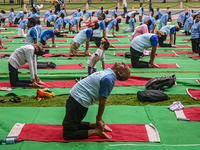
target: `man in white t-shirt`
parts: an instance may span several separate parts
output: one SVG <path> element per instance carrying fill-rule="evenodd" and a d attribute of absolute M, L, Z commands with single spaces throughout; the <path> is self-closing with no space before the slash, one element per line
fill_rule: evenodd
<path fill-rule="evenodd" d="M 105 59 L 105 55 L 104 51 L 108 49 L 110 44 L 108 43 L 110 42 L 104 41 L 106 42 L 102 42 L 99 48 L 99 49 L 96 50 L 87 62 L 88 68 L 88 75 L 92 74 L 92 73 L 96 72 L 96 64 L 100 59 L 102 62 L 102 68 L 105 69 L 105 65 L 104 63 Z"/>

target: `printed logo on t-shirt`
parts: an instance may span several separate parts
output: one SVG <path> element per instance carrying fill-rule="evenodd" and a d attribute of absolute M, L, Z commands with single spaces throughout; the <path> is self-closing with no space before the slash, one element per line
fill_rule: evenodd
<path fill-rule="evenodd" d="M 97 72 L 96 75 L 102 74 L 101 73 L 101 72 Z"/>

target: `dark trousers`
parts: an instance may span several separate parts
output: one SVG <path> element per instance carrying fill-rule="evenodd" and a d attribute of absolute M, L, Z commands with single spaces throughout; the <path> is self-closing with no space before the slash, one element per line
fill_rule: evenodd
<path fill-rule="evenodd" d="M 88 75 L 90 75 L 91 67 L 88 67 Z M 92 73 L 96 72 L 98 70 L 95 68 L 93 68 L 93 72 Z"/>
<path fill-rule="evenodd" d="M 90 41 L 94 41 L 96 46 L 99 47 L 101 43 L 101 39 L 103 38 L 99 37 L 92 37 L 91 36 Z"/>
<path fill-rule="evenodd" d="M 199 38 L 195 38 L 197 39 L 191 39 L 192 41 L 192 51 L 196 53 L 200 53 L 199 42 Z"/>
<path fill-rule="evenodd" d="M 132 67 L 135 68 L 149 68 L 149 66 L 148 62 L 143 61 L 139 61 L 141 55 L 142 57 L 143 53 L 142 53 L 138 51 L 137 51 L 131 47 L 130 48 L 131 55 L 131 59 Z"/>
<path fill-rule="evenodd" d="M 187 35 L 187 36 L 192 34 L 188 31 L 185 31 L 185 35 Z"/>
<path fill-rule="evenodd" d="M 72 29 L 73 25 L 72 27 L 70 22 L 69 25 L 69 31 L 72 31 Z"/>
<path fill-rule="evenodd" d="M 125 7 L 123 8 L 124 12 L 122 15 L 123 18 L 125 18 L 125 14 L 127 13 L 127 7 Z"/>
<path fill-rule="evenodd" d="M 65 140 L 82 139 L 86 139 L 88 138 L 89 122 L 82 122 L 82 121 L 86 115 L 88 110 L 89 109 L 82 106 L 82 105 L 77 102 L 74 98 L 70 96 L 67 101 L 66 108 L 66 114 L 62 124 L 63 128 L 63 137 Z"/>
<path fill-rule="evenodd" d="M 14 23 L 15 24 L 20 24 L 17 22 L 21 19 L 19 18 L 15 18 Z"/>
<path fill-rule="evenodd" d="M 178 22 L 179 27 L 181 30 L 182 26 L 182 23 Z"/>
<path fill-rule="evenodd" d="M 65 30 L 66 24 L 63 20 L 63 27 Z"/>
<path fill-rule="evenodd" d="M 171 44 L 168 44 L 162 43 L 166 40 L 167 36 L 165 33 L 165 40 L 163 42 L 160 38 L 159 41 L 159 46 L 164 47 L 171 47 Z"/>
<path fill-rule="evenodd" d="M 47 27 L 53 27 L 53 25 L 49 24 L 51 23 L 47 21 Z"/>
<path fill-rule="evenodd" d="M 15 87 L 16 86 L 25 87 L 29 87 L 29 84 L 32 82 L 29 80 L 19 80 L 18 75 L 18 70 L 13 67 L 10 63 L 8 63 L 9 71 L 10 85 Z"/>
<path fill-rule="evenodd" d="M 126 24 L 129 24 L 129 21 L 130 17 L 128 15 L 126 18 Z"/>

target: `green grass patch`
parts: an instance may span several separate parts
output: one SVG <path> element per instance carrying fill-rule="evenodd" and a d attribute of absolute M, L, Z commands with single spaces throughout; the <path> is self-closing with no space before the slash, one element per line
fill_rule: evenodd
<path fill-rule="evenodd" d="M 188 95 L 169 95 L 170 99 L 170 100 L 165 101 L 161 102 L 141 102 L 137 97 L 137 95 L 110 95 L 107 100 L 106 105 L 121 105 L 140 106 L 144 106 L 149 104 L 152 105 L 170 105 L 175 101 L 182 101 L 180 102 L 184 105 L 189 105 L 200 104 L 200 101 L 196 101 L 193 99 Z M 0 107 L 64 107 L 69 96 L 70 95 L 63 95 L 61 96 L 55 96 L 54 98 L 38 101 L 36 97 L 32 96 L 32 97 L 25 96 L 21 96 L 22 103 L 16 103 L 10 102 L 0 103 Z M 7 100 L 13 97 L 9 96 L 2 96 L 1 99 L 3 99 Z"/>

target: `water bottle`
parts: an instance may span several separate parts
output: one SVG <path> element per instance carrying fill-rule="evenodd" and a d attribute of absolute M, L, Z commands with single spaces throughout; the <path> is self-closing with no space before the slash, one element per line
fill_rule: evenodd
<path fill-rule="evenodd" d="M 17 142 L 18 137 L 7 137 L 9 138 L 5 138 L 1 140 L 1 145 L 12 144 L 16 144 Z"/>

